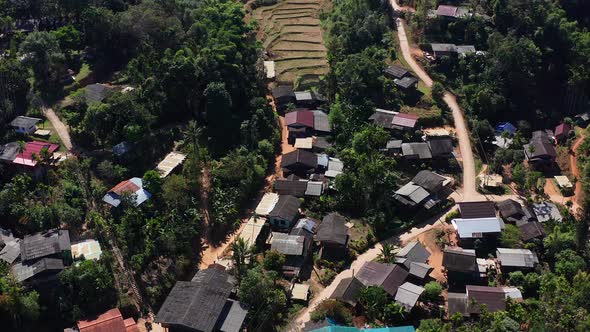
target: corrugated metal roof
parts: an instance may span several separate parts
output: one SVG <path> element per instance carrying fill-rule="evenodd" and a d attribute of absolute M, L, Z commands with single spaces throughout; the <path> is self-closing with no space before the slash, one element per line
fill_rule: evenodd
<path fill-rule="evenodd" d="M 423 188 L 410 182 L 405 185 L 396 191 L 395 194 L 402 196 L 407 197 L 416 204 L 418 204 L 428 197 L 430 194 Z"/>
<path fill-rule="evenodd" d="M 98 241 L 91 239 L 87 240 L 72 244 L 71 249 L 72 255 L 74 259 L 79 258 L 83 256 L 85 260 L 97 260 L 101 257 L 102 251 L 100 245 Z"/>
<path fill-rule="evenodd" d="M 299 256 L 303 254 L 304 245 L 305 237 L 301 235 L 291 235 L 284 233 L 273 232 L 271 242 L 271 250 L 275 250 L 285 255 L 294 256 Z"/>
<path fill-rule="evenodd" d="M 247 315 L 248 311 L 246 306 L 235 300 L 227 299 L 226 306 L 230 306 L 229 310 L 226 315 L 222 313 L 225 317 L 220 317 L 219 319 L 224 321 L 218 331 L 225 332 L 240 332 L 244 321 Z"/>
<path fill-rule="evenodd" d="M 452 219 L 452 225 L 457 231 L 460 238 L 478 238 L 482 236 L 482 234 L 489 233 L 500 233 L 502 230 L 500 219 L 496 217 L 497 218 L 486 218 L 464 219 Z"/>
<path fill-rule="evenodd" d="M 291 295 L 292 299 L 304 301 L 307 301 L 309 292 L 309 285 L 306 284 L 294 283 L 291 289 Z"/>
<path fill-rule="evenodd" d="M 403 306 L 409 312 L 414 307 L 420 296 L 424 290 L 424 288 L 413 284 L 409 282 L 406 282 L 400 286 L 395 296 L 395 301 L 399 304 Z"/>
<path fill-rule="evenodd" d="M 323 192 L 324 186 L 323 182 L 319 182 L 309 181 L 306 188 L 305 195 L 312 196 L 321 196 Z"/>
<path fill-rule="evenodd" d="M 557 221 L 561 221 L 562 217 L 557 206 L 553 203 L 545 201 L 547 202 L 533 203 L 532 206 L 533 211 L 537 217 L 538 221 L 543 222 L 553 219 Z"/>
<path fill-rule="evenodd" d="M 535 253 L 530 250 L 526 249 L 498 248 L 497 248 L 496 255 L 502 266 L 517 267 L 522 267 L 533 268 L 539 261 Z"/>
<path fill-rule="evenodd" d="M 262 216 L 268 216 L 268 215 L 274 208 L 279 199 L 279 195 L 275 193 L 265 193 L 259 203 L 255 210 L 255 214 Z"/>
<path fill-rule="evenodd" d="M 239 238 L 241 238 L 247 243 L 249 247 L 253 247 L 256 243 L 256 241 L 260 233 L 266 222 L 266 218 L 255 217 L 251 217 L 248 221 L 239 235 Z"/>
<path fill-rule="evenodd" d="M 159 175 L 163 178 L 167 176 L 178 166 L 186 159 L 186 155 L 176 152 L 171 152 L 157 165 L 156 170 L 161 174 Z"/>
<path fill-rule="evenodd" d="M 331 126 L 328 115 L 322 111 L 320 110 L 315 110 L 311 112 L 315 113 L 314 114 L 314 128 L 316 131 L 327 132 L 331 132 Z"/>

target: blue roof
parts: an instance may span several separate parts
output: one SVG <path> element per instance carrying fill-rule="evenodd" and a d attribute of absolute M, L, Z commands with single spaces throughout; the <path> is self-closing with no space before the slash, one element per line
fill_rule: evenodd
<path fill-rule="evenodd" d="M 511 134 L 509 135 L 514 135 L 517 130 L 517 129 L 514 125 L 509 122 L 504 122 L 498 124 L 495 129 L 497 133 L 501 134 L 502 132 L 507 131 Z"/>
<path fill-rule="evenodd" d="M 355 327 L 335 326 L 329 326 L 318 329 L 310 331 L 313 332 L 415 332 L 415 328 L 412 326 L 388 327 L 378 328 L 373 328 L 359 329 Z"/>

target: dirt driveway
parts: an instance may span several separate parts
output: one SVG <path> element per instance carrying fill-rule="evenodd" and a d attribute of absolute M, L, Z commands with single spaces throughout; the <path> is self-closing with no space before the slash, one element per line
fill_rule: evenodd
<path fill-rule="evenodd" d="M 59 118 L 52 108 L 43 106 L 43 112 L 52 125 L 56 131 L 60 139 L 64 146 L 68 151 L 71 151 L 73 147 L 68 128 Z"/>

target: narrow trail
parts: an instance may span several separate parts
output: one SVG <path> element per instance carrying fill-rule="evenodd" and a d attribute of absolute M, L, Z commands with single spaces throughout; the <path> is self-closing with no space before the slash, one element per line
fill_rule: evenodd
<path fill-rule="evenodd" d="M 580 132 L 580 136 L 573 144 L 571 152 L 569 156 L 570 166 L 571 171 L 573 176 L 575 176 L 578 181 L 575 186 L 574 197 L 572 198 L 574 203 L 575 203 L 579 206 L 582 202 L 582 197 L 583 193 L 582 190 L 581 177 L 577 162 L 577 151 L 579 147 L 583 142 L 585 138 L 584 129 Z"/>
<path fill-rule="evenodd" d="M 57 115 L 52 108 L 43 105 L 42 108 L 44 114 L 53 126 L 64 146 L 68 151 L 72 150 L 73 146 L 69 132 L 68 128 L 61 120 Z"/>
<path fill-rule="evenodd" d="M 215 246 L 209 245 L 203 250 L 199 266 L 200 270 L 206 268 L 210 265 L 222 258 L 231 245 L 235 240 L 238 234 L 240 234 L 245 226 L 251 215 L 247 214 L 247 217 L 241 220 L 241 224 L 238 230 L 232 233 L 222 244 Z M 265 179 L 266 183 L 264 187 L 259 193 L 259 200 L 262 196 L 262 195 L 270 189 L 275 179 L 280 178 L 282 174 L 281 163 L 283 154 L 287 153 L 294 150 L 292 146 L 288 144 L 288 132 L 285 121 L 284 116 L 278 116 L 277 121 L 280 127 L 281 133 L 281 151 L 276 157 L 273 172 Z M 268 97 L 268 98 L 274 113 L 278 114 L 271 96 Z M 203 180 L 210 180 L 210 175 L 203 174 Z M 202 202 L 206 199 L 208 205 L 208 196 L 204 197 L 202 192 L 201 197 Z M 208 208 L 204 213 L 206 219 L 209 220 Z M 208 168 L 204 168 L 204 172 L 208 172 Z M 202 183 L 202 186 L 205 187 L 206 183 Z M 256 204 L 259 203 L 257 199 Z M 208 185 L 210 189 L 210 183 Z"/>

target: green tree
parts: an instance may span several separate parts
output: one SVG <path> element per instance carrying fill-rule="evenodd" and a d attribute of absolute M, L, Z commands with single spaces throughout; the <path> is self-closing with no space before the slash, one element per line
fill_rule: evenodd
<path fill-rule="evenodd" d="M 426 301 L 428 302 L 437 303 L 440 299 L 441 294 L 443 290 L 443 288 L 441 284 L 435 281 L 429 281 L 424 287 L 424 293 L 422 294 L 422 298 Z"/>
<path fill-rule="evenodd" d="M 234 269 L 234 273 L 239 281 L 245 273 L 247 268 L 248 262 L 251 262 L 252 255 L 251 254 L 251 248 L 249 248 L 248 243 L 243 238 L 239 237 L 231 244 L 232 254 L 232 258 Z"/>
<path fill-rule="evenodd" d="M 78 50 L 81 46 L 81 33 L 73 25 L 67 25 L 54 30 L 50 32 L 57 40 L 61 49 L 66 55 L 69 59 L 73 50 Z"/>
<path fill-rule="evenodd" d="M 500 245 L 505 248 L 513 248 L 520 247 L 522 242 L 521 241 L 521 233 L 520 229 L 516 226 L 511 224 L 506 224 L 506 225 L 500 236 Z"/>
<path fill-rule="evenodd" d="M 0 262 L 0 318 L 7 324 L 6 328 L 10 329 L 11 327 L 16 329 L 26 323 L 30 323 L 38 320 L 41 312 L 39 301 L 39 294 L 35 291 L 27 291 L 14 277 L 10 271 L 10 267 L 4 262 Z M 10 324 L 13 326 L 8 326 Z"/>
<path fill-rule="evenodd" d="M 270 328 L 276 323 L 282 321 L 284 317 L 283 313 L 285 312 L 287 299 L 283 291 L 275 285 L 279 275 L 273 271 L 263 271 L 260 267 L 256 267 L 247 271 L 240 284 L 238 293 L 238 297 L 241 302 L 249 306 L 253 313 L 249 322 L 249 329 L 256 330 L 264 330 Z"/>
<path fill-rule="evenodd" d="M 286 258 L 285 255 L 275 250 L 270 250 L 265 253 L 263 261 L 263 265 L 266 271 L 274 271 L 278 272 L 282 271 L 282 268 L 285 263 Z"/>
<path fill-rule="evenodd" d="M 358 296 L 358 302 L 362 305 L 364 312 L 370 322 L 383 319 L 384 313 L 383 309 L 385 308 L 390 301 L 387 292 L 383 288 L 374 286 L 370 286 L 361 290 Z"/>
<path fill-rule="evenodd" d="M 60 301 L 62 314 L 69 322 L 73 322 L 83 317 L 101 313 L 115 305 L 117 299 L 112 272 L 107 265 L 109 260 L 104 254 L 100 261 L 85 260 L 81 262 L 79 266 L 73 266 L 61 272 L 59 278 L 61 284 L 59 300 Z"/>
<path fill-rule="evenodd" d="M 57 38 L 52 34 L 48 32 L 31 32 L 20 45 L 20 53 L 24 55 L 25 63 L 31 67 L 35 75 L 36 83 L 40 87 L 43 83 L 56 82 L 60 77 L 63 72 L 64 55 L 61 51 Z"/>
<path fill-rule="evenodd" d="M 558 253 L 556 256 L 555 270 L 557 274 L 564 276 L 570 280 L 580 271 L 584 271 L 587 266 L 585 260 L 581 257 L 574 251 L 570 249 L 566 249 Z"/>

